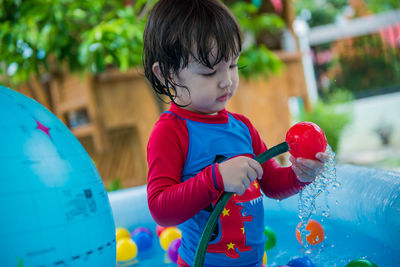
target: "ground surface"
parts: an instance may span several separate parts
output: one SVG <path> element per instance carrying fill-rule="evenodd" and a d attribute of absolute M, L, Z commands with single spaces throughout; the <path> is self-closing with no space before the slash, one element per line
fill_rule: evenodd
<path fill-rule="evenodd" d="M 367 98 L 354 101 L 353 106 L 354 115 L 352 123 L 345 129 L 342 135 L 340 143 L 340 148 L 337 157 L 338 163 L 348 163 L 400 171 L 400 92 L 390 94 Z M 384 145 L 378 133 L 378 128 L 389 133 L 389 143 Z"/>

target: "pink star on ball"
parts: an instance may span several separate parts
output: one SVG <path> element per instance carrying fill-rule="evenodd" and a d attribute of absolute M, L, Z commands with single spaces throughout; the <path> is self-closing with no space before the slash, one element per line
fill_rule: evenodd
<path fill-rule="evenodd" d="M 41 131 L 45 133 L 50 139 L 51 137 L 49 132 L 50 128 L 47 127 L 37 120 L 35 118 L 36 124 L 37 122 L 37 126 L 36 128 Z"/>

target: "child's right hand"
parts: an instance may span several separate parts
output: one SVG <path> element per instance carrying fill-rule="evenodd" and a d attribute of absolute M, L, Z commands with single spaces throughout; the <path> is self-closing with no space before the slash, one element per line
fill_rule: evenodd
<path fill-rule="evenodd" d="M 219 164 L 219 171 L 222 177 L 225 191 L 228 192 L 232 192 L 239 195 L 242 195 L 256 178 L 261 179 L 263 172 L 262 166 L 255 160 L 248 157 L 242 156 L 237 157 L 233 158 Z"/>

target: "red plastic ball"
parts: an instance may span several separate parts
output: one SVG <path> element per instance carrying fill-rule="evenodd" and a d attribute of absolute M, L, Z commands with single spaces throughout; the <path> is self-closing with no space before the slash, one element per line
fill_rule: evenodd
<path fill-rule="evenodd" d="M 290 150 L 290 154 L 296 158 L 300 157 L 310 159 L 316 159 L 315 157 L 316 153 L 321 152 L 325 152 L 327 145 L 327 141 L 325 135 L 323 131 L 319 126 L 314 123 L 310 122 L 301 122 L 296 124 L 290 128 L 286 135 L 286 142 L 288 143 Z"/>
<path fill-rule="evenodd" d="M 165 230 L 167 227 L 162 227 L 164 226 L 157 225 L 156 228 L 156 233 L 158 237 L 160 236 L 161 232 Z"/>

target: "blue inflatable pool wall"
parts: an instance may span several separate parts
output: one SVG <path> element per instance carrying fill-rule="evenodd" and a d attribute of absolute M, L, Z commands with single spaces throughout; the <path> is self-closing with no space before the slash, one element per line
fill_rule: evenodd
<path fill-rule="evenodd" d="M 322 194 L 317 200 L 316 206 L 319 207 L 320 202 L 327 203 L 330 209 L 330 215 L 326 220 L 338 221 L 346 227 L 350 229 L 356 229 L 377 240 L 397 250 L 400 244 L 400 172 L 388 171 L 349 165 L 341 165 L 337 167 L 337 179 L 340 185 L 337 189 L 329 190 L 332 192 L 325 198 Z M 148 209 L 147 202 L 146 186 L 142 186 L 108 193 L 113 212 L 115 223 L 117 227 L 131 227 L 137 225 L 156 225 Z M 267 216 L 283 218 L 289 216 L 297 216 L 298 196 L 293 196 L 280 202 L 263 197 L 264 205 Z"/>

